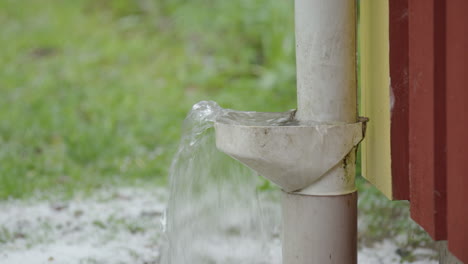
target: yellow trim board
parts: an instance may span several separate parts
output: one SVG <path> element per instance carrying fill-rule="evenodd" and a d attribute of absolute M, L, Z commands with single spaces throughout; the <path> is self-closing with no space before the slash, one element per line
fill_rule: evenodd
<path fill-rule="evenodd" d="M 359 44 L 360 60 L 360 72 L 361 102 L 360 107 L 361 115 L 370 118 L 367 127 L 366 137 L 361 146 L 362 160 L 362 172 L 364 177 L 375 186 L 390 199 L 392 199 L 392 188 L 390 126 L 391 119 L 390 106 L 390 76 L 389 53 L 389 0 L 360 0 Z"/>

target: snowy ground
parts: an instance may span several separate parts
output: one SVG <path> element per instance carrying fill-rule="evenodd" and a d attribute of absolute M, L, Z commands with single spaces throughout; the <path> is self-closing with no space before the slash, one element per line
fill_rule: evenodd
<path fill-rule="evenodd" d="M 38 201 L 34 200 L 22 201 L 11 200 L 0 203 L 0 263 L 5 264 L 134 264 L 155 264 L 159 263 L 160 254 L 159 249 L 163 239 L 162 235 L 161 220 L 166 193 L 163 189 L 153 190 L 131 188 L 126 189 L 104 190 L 96 193 L 91 197 L 76 196 L 73 200 L 65 202 L 59 200 L 53 201 Z M 372 264 L 381 263 L 385 264 L 402 263 L 397 252 L 398 248 L 394 240 L 386 240 L 369 248 L 364 248 L 359 251 L 359 264 Z M 434 251 L 420 249 L 412 254 L 418 257 L 418 261 L 412 263 L 437 263 L 428 259 L 434 256 Z"/>

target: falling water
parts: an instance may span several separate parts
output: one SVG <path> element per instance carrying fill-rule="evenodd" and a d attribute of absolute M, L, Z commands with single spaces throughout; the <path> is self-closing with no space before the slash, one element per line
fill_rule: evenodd
<path fill-rule="evenodd" d="M 215 120 L 226 122 L 240 122 L 259 125 L 286 124 L 295 112 L 255 114 L 255 117 L 248 112 L 239 112 L 222 108 L 214 102 L 203 101 L 194 105 L 184 122 L 182 139 L 170 170 L 170 197 L 164 222 L 166 243 L 162 256 L 162 264 L 241 264 L 280 263 L 281 253 L 279 238 L 279 225 L 280 219 L 277 192 L 265 187 L 267 183 L 250 170 L 216 149 L 213 130 Z"/>

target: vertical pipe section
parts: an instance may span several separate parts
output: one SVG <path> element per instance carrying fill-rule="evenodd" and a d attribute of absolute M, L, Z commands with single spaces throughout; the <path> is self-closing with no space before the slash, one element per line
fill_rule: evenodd
<path fill-rule="evenodd" d="M 315 121 L 329 123 L 343 122 L 352 123 L 357 121 L 356 56 L 356 0 L 295 0 L 296 46 L 298 111 L 296 116 L 299 121 Z M 283 264 L 331 263 L 357 264 L 357 192 L 349 189 L 349 181 L 354 181 L 354 155 L 350 155 L 312 185 L 298 192 L 291 193 L 283 192 L 282 200 L 283 220 Z M 332 189 L 337 195 L 329 195 Z"/>
<path fill-rule="evenodd" d="M 283 215 L 283 228 L 287 228 L 283 235 L 283 264 L 327 264 L 331 263 L 338 264 L 353 264 L 357 263 L 357 246 L 356 242 L 357 228 L 351 228 L 357 226 L 357 215 L 356 192 L 341 196 L 313 196 L 282 192 L 282 199 Z"/>
<path fill-rule="evenodd" d="M 296 116 L 300 121 L 339 122 L 353 123 L 357 121 L 356 59 L 356 0 L 295 0 L 295 9 L 296 51 L 297 75 L 297 89 L 298 111 Z"/>

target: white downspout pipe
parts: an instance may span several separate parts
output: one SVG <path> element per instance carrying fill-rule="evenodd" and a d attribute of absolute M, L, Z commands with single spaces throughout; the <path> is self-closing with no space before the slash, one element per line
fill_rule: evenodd
<path fill-rule="evenodd" d="M 355 148 L 363 138 L 364 123 L 357 120 L 356 61 L 356 0 L 295 0 L 298 111 L 294 117 L 300 121 L 298 125 L 283 126 L 262 124 L 253 124 L 239 118 L 230 119 L 226 117 L 218 118 L 215 125 L 216 135 L 216 144 L 219 149 L 253 169 L 282 188 L 283 240 L 283 264 L 357 264 L 357 195 L 354 181 L 355 169 Z M 259 115 L 272 117 L 285 114 L 287 118 L 292 118 L 290 111 L 285 113 L 256 113 Z"/>
<path fill-rule="evenodd" d="M 355 0 L 295 0 L 296 57 L 297 71 L 297 89 L 298 111 L 295 117 L 302 121 L 335 122 L 353 123 L 357 121 L 356 59 L 356 9 Z"/>
<path fill-rule="evenodd" d="M 301 121 L 316 121 L 328 123 L 357 123 L 356 54 L 356 0 L 295 0 L 296 53 L 297 69 L 297 90 L 298 110 L 296 118 Z M 310 186 L 297 192 L 283 192 L 282 204 L 283 216 L 283 264 L 333 263 L 344 264 L 357 264 L 357 195 L 354 182 L 355 164 L 355 154 L 353 150 L 346 158 Z"/>

